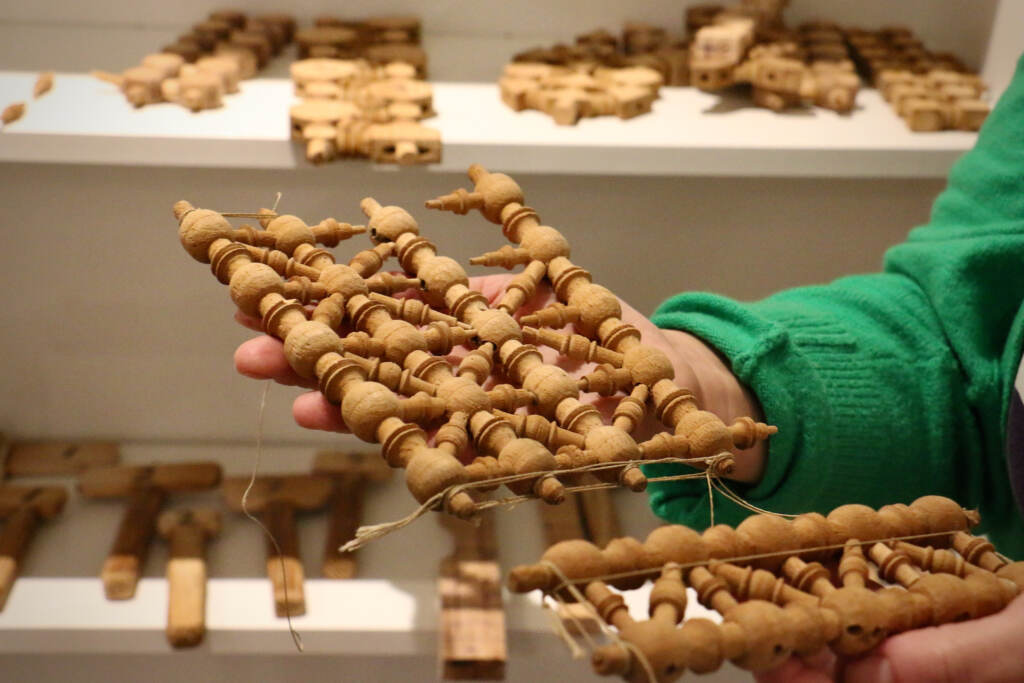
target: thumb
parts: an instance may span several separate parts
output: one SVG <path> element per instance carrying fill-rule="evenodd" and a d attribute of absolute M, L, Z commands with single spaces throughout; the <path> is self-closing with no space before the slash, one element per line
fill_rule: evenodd
<path fill-rule="evenodd" d="M 912 631 L 888 639 L 870 656 L 850 662 L 845 669 L 845 682 L 850 683 L 950 683 L 968 681 L 987 683 L 1018 681 L 1024 679 L 1024 595 L 1019 595 L 1001 612 L 981 619 Z"/>

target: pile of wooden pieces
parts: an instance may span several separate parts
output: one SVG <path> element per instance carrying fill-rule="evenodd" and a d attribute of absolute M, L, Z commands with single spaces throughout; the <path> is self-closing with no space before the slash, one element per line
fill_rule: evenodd
<path fill-rule="evenodd" d="M 685 476 L 721 475 L 733 470 L 733 449 L 746 449 L 775 433 L 775 428 L 744 416 L 729 424 L 701 408 L 693 393 L 674 382 L 675 371 L 668 357 L 625 320 L 618 298 L 569 259 L 570 243 L 559 231 L 543 224 L 514 179 L 473 164 L 468 171 L 474 190 L 460 189 L 427 202 L 426 207 L 462 214 L 476 208 L 514 243 L 471 260 L 470 264 L 522 268 L 496 303 L 471 287 L 465 269 L 421 235 L 417 219 L 398 206 L 384 206 L 368 196 L 359 205 L 369 221 L 364 228 L 328 218 L 310 226 L 298 217 L 265 210 L 253 215 L 264 229 L 233 226 L 223 214 L 179 201 L 174 206 L 181 244 L 192 258 L 211 265 L 214 276 L 229 288 L 232 301 L 244 315 L 260 319 L 265 332 L 283 341 L 283 353 L 298 375 L 316 383 L 355 437 L 380 445 L 381 455 L 391 466 L 404 469 L 407 489 L 421 505 L 415 515 L 436 509 L 467 518 L 493 506 L 535 497 L 556 505 L 570 492 L 590 488 L 579 481 L 586 472 L 598 477 L 601 486 L 616 485 L 642 492 L 648 480 L 638 465 L 653 461 L 685 462 L 699 469 Z M 537 347 L 547 346 L 569 359 L 593 364 L 583 377 L 573 377 L 560 365 L 547 363 Z M 367 231 L 372 244 L 340 262 L 325 248 Z M 521 310 L 541 286 L 549 287 L 558 302 L 535 312 Z M 590 391 L 616 400 L 610 420 L 585 400 Z M 663 430 L 647 440 L 634 433 L 648 412 L 661 422 Z M 410 522 L 375 527 L 357 538 L 361 542 Z M 511 496 L 483 501 L 481 495 L 505 486 Z M 396 255 L 403 274 L 387 273 L 386 262 Z M 466 354 L 456 361 L 450 353 L 457 347 Z"/>
<path fill-rule="evenodd" d="M 404 62 L 391 62 L 377 67 L 362 59 L 348 60 L 325 58 L 309 58 L 293 63 L 291 69 L 296 95 L 304 99 L 290 109 L 292 138 L 306 143 L 306 158 L 316 165 L 338 158 L 357 156 L 379 163 L 419 164 L 440 162 L 441 142 L 439 130 L 422 125 L 419 120 L 433 116 L 433 91 L 431 85 L 416 78 L 416 67 Z"/>
<path fill-rule="evenodd" d="M 627 119 L 649 112 L 663 82 L 662 76 L 651 68 L 639 66 L 618 68 L 580 62 L 569 66 L 554 66 L 541 63 L 513 62 L 505 66 L 504 73 L 498 83 L 503 102 L 516 112 L 531 109 L 546 113 L 559 125 L 575 125 L 582 117 L 611 116 Z"/>
<path fill-rule="evenodd" d="M 690 54 L 691 83 L 702 90 L 717 91 L 739 84 L 749 84 L 755 105 L 778 111 L 808 103 L 845 113 L 853 109 L 860 82 L 840 32 L 828 22 L 808 22 L 792 32 L 782 26 L 781 13 L 785 3 L 779 2 L 773 12 L 757 14 L 749 11 L 749 2 L 727 8 L 700 7 L 699 15 L 686 23 L 695 29 Z"/>
<path fill-rule="evenodd" d="M 300 30 L 295 36 L 299 59 L 313 58 L 362 59 L 375 66 L 384 66 L 393 62 L 403 62 L 414 67 L 418 79 L 427 79 L 427 56 L 420 44 L 421 34 L 421 23 L 418 17 L 404 16 L 385 16 L 354 20 L 332 16 L 322 16 L 315 19 L 313 27 Z"/>
<path fill-rule="evenodd" d="M 936 131 L 950 129 L 973 131 L 978 130 L 990 111 L 989 104 L 980 98 L 987 88 L 980 77 L 968 69 L 954 54 L 928 52 L 920 40 L 906 27 L 889 27 L 876 32 L 848 29 L 845 37 L 852 48 L 853 56 L 869 78 L 912 131 Z"/>
<path fill-rule="evenodd" d="M 515 111 L 530 109 L 545 112 L 561 125 L 574 125 L 580 118 L 598 116 L 616 116 L 627 119 L 650 111 L 662 85 L 686 85 L 688 81 L 687 50 L 684 44 L 671 41 L 665 30 L 648 24 L 626 23 L 620 38 L 602 29 L 578 36 L 574 45 L 557 44 L 550 47 L 532 49 L 515 55 L 512 62 L 506 65 L 498 83 L 503 102 Z"/>
<path fill-rule="evenodd" d="M 195 112 L 221 107 L 224 94 L 238 93 L 239 80 L 252 77 L 288 44 L 292 41 L 295 30 L 295 19 L 288 15 L 276 14 L 250 17 L 236 10 L 222 10 L 211 13 L 208 19 L 199 23 L 161 51 L 144 57 L 138 66 L 130 68 L 119 74 L 97 71 L 92 72 L 97 77 L 117 85 L 131 104 L 136 107 L 162 102 L 175 102 Z"/>
<path fill-rule="evenodd" d="M 778 14 L 768 16 L 751 13 L 747 3 L 732 7 L 702 6 L 688 10 L 688 26 L 695 30 L 690 48 L 690 83 L 703 90 L 716 91 L 741 83 L 750 85 L 754 104 L 778 111 L 810 102 L 818 106 L 840 112 L 852 111 L 862 77 L 879 89 L 912 131 L 934 131 L 946 129 L 977 130 L 987 115 L 990 106 L 979 98 L 986 88 L 977 75 L 971 73 L 955 55 L 927 51 L 920 40 L 906 27 L 888 27 L 875 32 L 854 28 L 844 29 L 829 21 L 806 22 L 793 30 L 784 27 Z"/>
<path fill-rule="evenodd" d="M 808 512 L 790 520 L 775 514 L 753 515 L 734 528 L 717 524 L 701 533 L 680 525 L 661 526 L 642 542 L 628 537 L 611 540 L 603 550 L 584 540 L 569 540 L 550 547 L 538 563 L 511 569 L 508 585 L 515 592 L 543 591 L 557 605 L 575 604 L 603 626 L 605 642 L 593 648 L 591 662 L 596 673 L 652 683 L 669 683 L 689 671 L 709 674 L 726 660 L 753 672 L 779 667 L 790 655 L 811 656 L 827 647 L 842 657 L 863 655 L 893 633 L 987 616 L 1001 610 L 1024 589 L 1024 562 L 1010 563 L 983 538 L 968 533 L 979 521 L 978 515 L 941 496 L 925 496 L 908 505 L 892 504 L 876 510 L 860 504 L 841 505 L 826 516 Z M 647 620 L 633 619 L 620 592 L 636 589 L 653 579 Z M 720 624 L 705 618 L 685 619 L 689 588 L 693 588 L 701 604 L 722 616 Z"/>

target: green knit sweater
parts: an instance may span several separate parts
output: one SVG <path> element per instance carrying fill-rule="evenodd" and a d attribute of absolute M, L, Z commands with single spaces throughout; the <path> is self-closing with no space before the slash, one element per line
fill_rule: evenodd
<path fill-rule="evenodd" d="M 1024 524 L 1009 488 L 1005 450 L 1005 417 L 1024 341 L 1024 57 L 1011 84 L 980 132 L 976 146 L 954 165 L 946 188 L 934 203 L 930 223 L 912 231 L 906 242 L 887 251 L 881 273 L 847 277 L 828 284 L 784 291 L 757 302 L 742 303 L 707 293 L 683 293 L 664 302 L 651 319 L 660 327 L 691 331 L 728 358 L 734 374 L 758 396 L 768 422 L 780 429 L 771 440 L 765 474 L 757 485 L 730 487 L 756 505 L 778 513 L 825 512 L 843 503 L 861 503 L 876 507 L 929 494 L 945 495 L 982 512 L 982 528 L 1005 554 L 1024 559 Z M 709 524 L 708 488 L 703 480 L 651 483 L 650 501 L 655 513 L 669 521 L 702 527 Z M 735 523 L 750 513 L 721 496 L 715 495 L 716 522 Z M 647 466 L 649 475 L 666 474 L 680 466 Z"/>

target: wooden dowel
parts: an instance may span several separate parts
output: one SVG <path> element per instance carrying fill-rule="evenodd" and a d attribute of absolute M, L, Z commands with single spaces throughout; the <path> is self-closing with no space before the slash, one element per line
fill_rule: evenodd
<path fill-rule="evenodd" d="M 272 585 L 275 610 L 277 617 L 298 616 L 305 613 L 304 586 L 304 571 L 300 559 L 296 525 L 294 515 L 294 508 L 286 502 L 272 500 L 267 502 L 263 515 L 264 523 L 278 547 L 268 538 L 267 543 L 267 573 Z"/>
<path fill-rule="evenodd" d="M 40 518 L 36 511 L 31 506 L 25 506 L 18 510 L 6 520 L 0 538 L 0 611 L 3 610 L 18 573 L 22 559 L 34 534 Z"/>
<path fill-rule="evenodd" d="M 157 517 L 166 497 L 165 491 L 155 487 L 142 487 L 133 494 L 121 520 L 117 535 L 101 571 L 101 576 L 106 596 L 109 600 L 124 600 L 133 598 L 156 526 Z"/>
<path fill-rule="evenodd" d="M 363 480 L 353 475 L 344 475 L 336 478 L 335 490 L 329 509 L 328 527 L 323 556 L 322 573 L 325 578 L 340 579 L 353 578 L 356 574 L 357 566 L 354 552 L 338 552 L 341 545 L 354 538 L 362 517 L 364 502 Z"/>

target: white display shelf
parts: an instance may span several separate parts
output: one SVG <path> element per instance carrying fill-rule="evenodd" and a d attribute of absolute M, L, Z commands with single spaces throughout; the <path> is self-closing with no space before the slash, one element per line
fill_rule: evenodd
<path fill-rule="evenodd" d="M 82 680 L 102 680 L 100 667 L 146 655 L 171 655 L 151 659 L 158 680 L 177 680 L 181 665 L 197 655 L 228 662 L 244 656 L 266 661 L 298 655 L 284 619 L 274 616 L 270 583 L 263 577 L 264 543 L 260 530 L 249 519 L 225 510 L 216 491 L 171 497 L 166 507 L 188 504 L 212 504 L 223 511 L 223 530 L 208 548 L 207 636 L 198 648 L 176 653 L 164 639 L 168 586 L 162 577 L 167 545 L 155 538 L 134 598 L 126 601 L 106 601 L 100 580 L 96 576 L 124 508 L 124 501 L 87 501 L 72 491 L 63 515 L 41 525 L 0 619 L 0 663 L 28 667 L 36 656 L 56 655 L 80 657 Z M 431 515 L 362 549 L 358 557 L 361 578 L 346 580 L 317 579 L 326 521 L 323 513 L 298 516 L 299 535 L 306 575 L 305 590 L 307 613 L 292 620 L 301 636 L 307 665 L 338 676 L 339 667 L 360 665 L 338 680 L 427 680 L 433 675 L 439 635 L 439 611 L 436 577 L 440 559 L 451 551 L 451 538 Z M 589 680 L 589 664 L 575 660 L 552 629 L 551 613 L 539 606 L 539 592 L 523 596 L 505 593 L 509 681 L 536 681 L 538 665 L 553 676 Z M 213 459 L 222 463 L 227 477 L 250 474 L 255 450 L 250 445 L 138 442 L 121 446 L 123 463 L 147 463 Z M 499 558 L 503 576 L 512 565 L 537 561 L 543 549 L 538 503 L 495 511 Z M 368 490 L 364 522 L 380 522 L 400 516 L 416 506 L 399 475 Z M 648 510 L 646 495 L 621 491 L 614 493 L 623 533 L 642 537 L 659 522 Z M 261 472 L 308 471 L 313 447 L 277 445 L 265 448 Z M 625 594 L 632 613 L 640 619 L 646 611 L 648 587 Z M 746 680 L 746 674 L 727 666 L 712 681 Z M 14 483 L 61 484 L 73 489 L 73 480 L 35 478 Z M 717 617 L 690 598 L 689 616 Z M 394 673 L 360 674 L 404 662 Z M 341 448 L 352 443 L 339 436 Z"/>
<path fill-rule="evenodd" d="M 437 117 L 427 122 L 442 131 L 443 161 L 428 170 L 462 173 L 470 163 L 479 162 L 513 173 L 697 176 L 943 177 L 955 159 L 974 144 L 975 134 L 962 132 L 911 133 L 873 89 L 859 93 L 857 110 L 846 116 L 813 107 L 780 114 L 750 106 L 741 96 L 703 93 L 693 88 L 665 88 L 652 113 L 627 121 L 610 118 L 587 119 L 572 127 L 559 126 L 539 112 L 513 112 L 502 104 L 494 84 L 434 83 Z M 0 132 L 0 161 L 179 167 L 290 169 L 307 166 L 301 146 L 289 140 L 288 109 L 293 99 L 287 79 L 257 78 L 243 83 L 242 92 L 228 97 L 222 109 L 194 114 L 169 103 L 133 109 L 111 85 L 82 74 L 58 74 L 53 92 L 30 103 L 24 118 Z M 23 72 L 0 72 L 0 101 L 27 99 L 36 74 Z M 366 164 L 360 161 L 342 161 L 335 164 Z"/>

